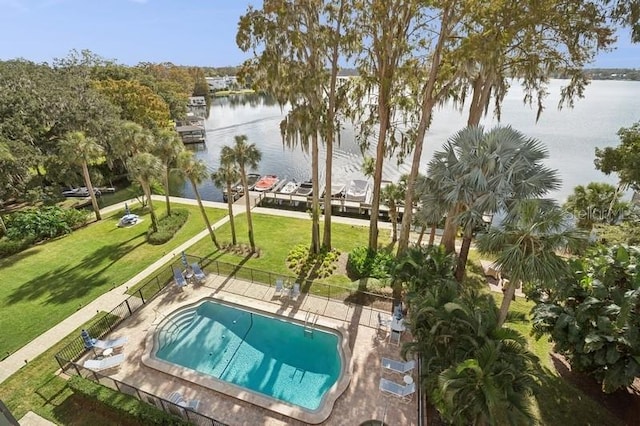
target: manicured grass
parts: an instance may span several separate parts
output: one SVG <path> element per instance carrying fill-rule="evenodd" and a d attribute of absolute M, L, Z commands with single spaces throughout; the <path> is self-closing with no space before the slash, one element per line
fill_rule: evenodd
<path fill-rule="evenodd" d="M 0 384 L 0 399 L 4 401 L 14 416 L 18 419 L 29 411 L 33 411 L 43 417 L 59 424 L 72 425 L 104 425 L 108 424 L 129 425 L 138 425 L 139 423 L 120 416 L 113 410 L 74 394 L 66 385 L 66 380 L 55 374 L 59 367 L 54 357 L 55 353 L 59 351 L 73 339 L 77 339 L 81 329 L 86 328 L 105 313 L 99 313 L 96 317 L 67 336 L 51 348 L 30 362 L 13 375 Z"/>
<path fill-rule="evenodd" d="M 181 206 L 190 212 L 189 220 L 176 234 L 174 238 L 163 245 L 153 246 L 146 243 L 145 235 L 150 223 L 149 215 L 133 210 L 142 216 L 143 222 L 129 228 L 120 228 L 116 226 L 122 213 L 118 213 L 78 230 L 67 236 L 35 246 L 23 252 L 0 261 L 0 274 L 2 281 L 0 288 L 0 304 L 2 311 L 0 318 L 0 358 L 14 351 L 107 291 L 122 284 L 162 256 L 204 229 L 204 222 L 197 206 Z M 223 217 L 226 211 L 219 209 L 208 209 L 210 220 L 214 222 Z M 164 215 L 163 203 L 155 202 L 158 215 Z"/>
<path fill-rule="evenodd" d="M 311 238 L 311 222 L 307 220 L 260 214 L 252 214 L 256 246 L 259 250 L 260 254 L 258 258 L 239 255 L 215 250 L 208 239 L 199 242 L 188 250 L 189 254 L 204 257 L 210 257 L 215 260 L 271 272 L 275 274 L 293 275 L 292 271 L 286 265 L 285 260 L 290 250 L 298 244 L 310 244 Z M 368 245 L 368 227 L 362 227 L 332 223 L 332 247 L 343 253 L 347 253 L 357 246 Z M 239 244 L 248 245 L 247 225 L 246 216 L 242 214 L 235 217 L 236 236 Z M 215 232 L 219 241 L 229 243 L 231 239 L 230 225 L 227 223 Z M 343 276 L 332 276 L 322 281 L 333 284 L 348 285 L 350 281 L 347 277 Z M 383 244 L 387 243 L 391 238 L 388 230 L 380 230 L 379 241 Z M 322 237 L 322 225 L 319 233 Z"/>

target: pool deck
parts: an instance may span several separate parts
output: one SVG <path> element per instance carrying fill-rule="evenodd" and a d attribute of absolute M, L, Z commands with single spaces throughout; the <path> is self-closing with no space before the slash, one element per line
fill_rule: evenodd
<path fill-rule="evenodd" d="M 171 392 L 178 391 L 187 399 L 201 400 L 197 411 L 230 425 L 299 425 L 308 424 L 283 415 L 145 366 L 140 359 L 152 349 L 147 346 L 147 338 L 164 317 L 180 307 L 209 297 L 304 321 L 308 311 L 319 315 L 319 323 L 325 326 L 348 329 L 349 346 L 351 350 L 351 380 L 349 386 L 337 400 L 330 415 L 321 425 L 356 425 L 368 419 L 382 420 L 384 414 L 386 424 L 417 425 L 417 404 L 415 394 L 410 402 L 401 404 L 398 398 L 384 395 L 378 388 L 381 376 L 403 384 L 403 375 L 381 371 L 381 357 L 400 359 L 400 346 L 388 342 L 387 330 L 378 330 L 378 310 L 362 306 L 302 293 L 297 300 L 274 296 L 275 289 L 265 285 L 209 274 L 204 284 L 190 285 L 181 290 L 171 285 L 150 303 L 122 323 L 112 336 L 128 336 L 128 342 L 123 349 L 127 360 L 116 369 L 106 370 L 102 373 L 147 392 L 166 399 Z M 407 333 L 403 333 L 402 340 L 408 341 Z"/>

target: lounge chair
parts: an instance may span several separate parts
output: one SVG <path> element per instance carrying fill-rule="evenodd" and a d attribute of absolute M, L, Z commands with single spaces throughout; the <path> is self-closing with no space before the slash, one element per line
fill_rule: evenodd
<path fill-rule="evenodd" d="M 194 277 L 198 282 L 202 283 L 206 279 L 206 275 L 205 274 L 202 270 L 198 263 L 193 263 L 191 266 L 192 272 L 193 270 Z"/>
<path fill-rule="evenodd" d="M 386 358 L 383 357 L 381 363 L 383 368 L 386 369 L 403 374 L 407 373 L 415 368 L 415 360 L 410 360 L 406 362 L 399 361 Z"/>
<path fill-rule="evenodd" d="M 128 339 L 125 335 L 125 337 L 121 337 L 116 339 L 104 340 L 95 339 L 93 342 L 93 347 L 104 350 L 114 348 L 120 347 L 127 343 Z"/>
<path fill-rule="evenodd" d="M 199 400 L 195 399 L 187 400 L 182 396 L 180 392 L 172 392 L 169 396 L 169 401 L 181 407 L 196 411 L 199 405 Z"/>
<path fill-rule="evenodd" d="M 173 271 L 175 283 L 178 288 L 181 288 L 187 284 L 186 280 L 181 271 L 176 269 L 173 270 Z"/>
<path fill-rule="evenodd" d="M 99 360 L 96 359 L 92 360 L 88 360 L 83 363 L 84 367 L 94 371 L 98 371 L 106 369 L 115 367 L 122 363 L 125 358 L 124 354 L 118 354 L 113 356 L 104 358 Z"/>
<path fill-rule="evenodd" d="M 415 383 L 405 384 L 407 385 L 401 385 L 392 381 L 388 380 L 384 378 L 381 378 L 379 388 L 382 392 L 388 393 L 405 401 L 410 401 L 414 392 L 415 394 Z"/>
<path fill-rule="evenodd" d="M 275 290 L 274 295 L 280 296 L 283 295 L 284 291 L 284 283 L 282 279 L 276 279 L 275 286 Z"/>
<path fill-rule="evenodd" d="M 291 290 L 291 294 L 290 295 L 291 299 L 295 300 L 299 297 L 300 293 L 300 284 L 295 282 Z"/>

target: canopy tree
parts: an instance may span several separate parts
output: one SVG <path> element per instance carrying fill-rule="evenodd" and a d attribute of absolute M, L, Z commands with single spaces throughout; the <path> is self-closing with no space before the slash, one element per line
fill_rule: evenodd
<path fill-rule="evenodd" d="M 255 169 L 260 161 L 262 156 L 260 151 L 253 142 L 249 145 L 247 135 L 239 135 L 234 138 L 236 143 L 232 146 L 223 146 L 221 153 L 221 163 L 237 164 L 240 170 L 240 175 L 242 183 L 245 202 L 247 220 L 248 236 L 252 252 L 255 252 L 255 243 L 253 227 L 251 215 L 251 209 L 248 185 L 247 180 L 247 169 Z"/>
<path fill-rule="evenodd" d="M 414 116 L 406 112 L 411 110 L 412 101 L 417 81 L 424 76 L 415 56 L 419 50 L 421 32 L 425 30 L 425 24 L 422 13 L 421 2 L 413 0 L 365 0 L 357 3 L 355 14 L 358 23 L 359 39 L 364 40 L 361 52 L 356 58 L 356 66 L 359 74 L 353 91 L 355 108 L 351 115 L 359 126 L 358 141 L 364 153 L 374 142 L 375 151 L 370 222 L 369 245 L 370 250 L 378 250 L 378 222 L 383 166 L 385 158 L 398 155 L 400 161 L 407 155 L 413 144 L 409 121 Z"/>
<path fill-rule="evenodd" d="M 191 184 L 202 216 L 207 228 L 212 241 L 216 248 L 220 250 L 220 245 L 217 239 L 214 231 L 211 225 L 198 190 L 198 186 L 205 180 L 208 179 L 209 175 L 206 164 L 201 160 L 195 160 L 192 151 L 182 150 L 177 157 L 178 172 L 183 176 L 188 179 Z"/>
<path fill-rule="evenodd" d="M 245 80 L 251 80 L 255 87 L 273 94 L 281 106 L 288 104 L 292 107 L 280 126 L 284 144 L 290 147 L 301 145 L 305 151 L 310 151 L 312 159 L 312 224 L 311 253 L 318 253 L 320 249 L 319 164 L 318 142 L 320 138 L 326 146 L 325 188 L 331 188 L 333 149 L 334 142 L 339 136 L 341 111 L 346 107 L 345 88 L 337 85 L 340 58 L 348 58 L 356 47 L 351 34 L 351 0 L 308 0 L 302 1 L 280 0 L 266 0 L 261 10 L 250 8 L 241 18 L 236 39 L 238 46 L 244 51 L 253 51 L 254 57 L 243 64 L 242 74 Z M 331 191 L 325 191 L 325 219 L 322 245 L 326 250 L 331 250 Z"/>
<path fill-rule="evenodd" d="M 631 188 L 636 191 L 640 191 L 640 165 L 640 121 L 627 128 L 621 128 L 617 133 L 620 139 L 620 144 L 616 147 L 596 148 L 595 153 L 596 158 L 595 163 L 596 168 L 606 174 L 617 173 L 620 184 L 623 188 Z"/>

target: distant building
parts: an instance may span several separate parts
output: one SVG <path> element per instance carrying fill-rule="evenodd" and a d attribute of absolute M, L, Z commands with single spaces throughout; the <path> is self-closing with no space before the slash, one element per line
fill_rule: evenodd
<path fill-rule="evenodd" d="M 237 86 L 238 82 L 236 76 L 222 76 L 220 77 L 206 77 L 206 80 L 209 86 L 209 90 L 212 92 L 218 91 L 229 88 Z"/>
<path fill-rule="evenodd" d="M 193 107 L 207 106 L 206 105 L 206 100 L 204 96 L 191 96 L 193 97 L 189 97 L 189 101 L 188 106 Z"/>

